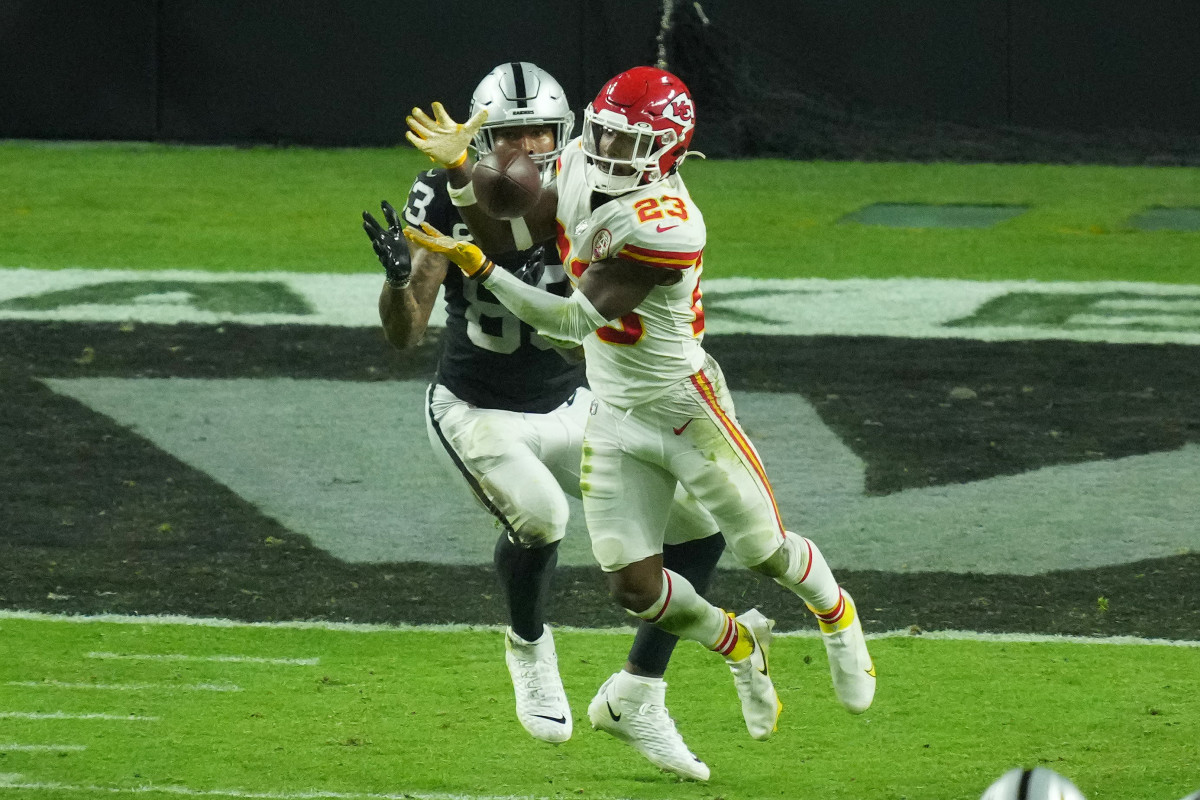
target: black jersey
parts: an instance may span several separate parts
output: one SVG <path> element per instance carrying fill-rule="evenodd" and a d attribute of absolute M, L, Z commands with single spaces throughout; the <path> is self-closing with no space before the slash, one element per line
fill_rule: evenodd
<path fill-rule="evenodd" d="M 456 267 L 450 267 L 443 283 L 447 320 L 438 367 L 438 381 L 464 401 L 480 407 L 538 413 L 546 413 L 563 404 L 584 381 L 584 364 L 569 364 L 527 324 L 517 319 L 481 283 L 466 279 Z M 433 169 L 416 177 L 403 213 L 408 225 L 427 223 L 458 240 L 472 240 L 447 192 L 448 179 L 444 170 Z M 498 265 L 529 283 L 561 296 L 569 293 L 569 283 L 552 242 L 539 244 L 530 249 L 493 258 Z"/>

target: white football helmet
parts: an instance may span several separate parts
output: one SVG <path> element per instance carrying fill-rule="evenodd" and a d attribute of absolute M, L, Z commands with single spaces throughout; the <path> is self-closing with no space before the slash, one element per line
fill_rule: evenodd
<path fill-rule="evenodd" d="M 495 146 L 494 133 L 497 128 L 534 125 L 548 125 L 554 129 L 555 145 L 551 152 L 531 156 L 541 172 L 543 183 L 553 181 L 555 161 L 570 137 L 576 117 L 559 82 L 546 71 L 530 62 L 511 62 L 496 66 L 476 87 L 471 100 L 469 112 L 471 117 L 481 109 L 488 110 L 488 119 L 473 140 L 478 156 L 483 157 L 492 152 Z"/>
<path fill-rule="evenodd" d="M 1087 800 L 1071 781 L 1054 771 L 1043 767 L 1038 767 L 1033 769 L 1014 768 L 1005 773 L 985 791 L 979 800 Z"/>

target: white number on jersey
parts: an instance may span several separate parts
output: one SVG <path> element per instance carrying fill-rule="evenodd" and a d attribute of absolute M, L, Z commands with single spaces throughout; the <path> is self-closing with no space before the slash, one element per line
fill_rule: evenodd
<path fill-rule="evenodd" d="M 410 225 L 418 226 L 425 220 L 428 206 L 434 197 L 435 193 L 431 186 L 419 181 L 414 184 L 410 200 L 404 210 L 405 219 Z"/>
<path fill-rule="evenodd" d="M 467 304 L 466 315 L 468 337 L 476 346 L 489 351 L 504 354 L 512 354 L 520 345 L 520 322 L 504 306 L 498 303 L 481 300 L 478 295 L 478 282 L 471 280 L 463 280 L 463 291 Z M 496 335 L 485 332 L 480 322 L 483 317 L 500 320 L 500 334 Z"/>

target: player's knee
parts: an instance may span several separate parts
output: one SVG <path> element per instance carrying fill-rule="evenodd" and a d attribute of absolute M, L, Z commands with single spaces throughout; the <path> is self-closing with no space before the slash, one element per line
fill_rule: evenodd
<path fill-rule="evenodd" d="M 763 560 L 760 554 L 756 563 L 749 563 L 746 559 L 742 560 L 751 570 L 774 579 L 779 579 L 788 574 L 791 562 L 786 544 L 781 546 Z"/>
<path fill-rule="evenodd" d="M 611 598 L 621 607 L 634 614 L 639 614 L 650 608 L 658 599 L 661 592 L 660 587 L 651 584 L 647 581 L 640 581 L 619 573 L 609 573 L 609 590 Z"/>
<path fill-rule="evenodd" d="M 548 502 L 541 507 L 530 509 L 525 518 L 514 532 L 514 539 L 521 547 L 534 548 L 546 546 L 564 538 L 569 514 L 569 509 L 565 500 L 559 497 L 560 502 Z"/>

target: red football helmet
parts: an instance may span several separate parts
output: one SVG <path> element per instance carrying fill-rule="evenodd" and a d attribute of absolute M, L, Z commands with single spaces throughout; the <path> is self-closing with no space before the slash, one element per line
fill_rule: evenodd
<path fill-rule="evenodd" d="M 684 156 L 693 134 L 695 123 L 694 105 L 686 85 L 676 76 L 658 68 L 644 66 L 633 68 L 611 79 L 584 111 L 583 149 L 587 157 L 586 182 L 595 191 L 612 195 L 619 195 L 659 181 L 673 173 Z"/>

